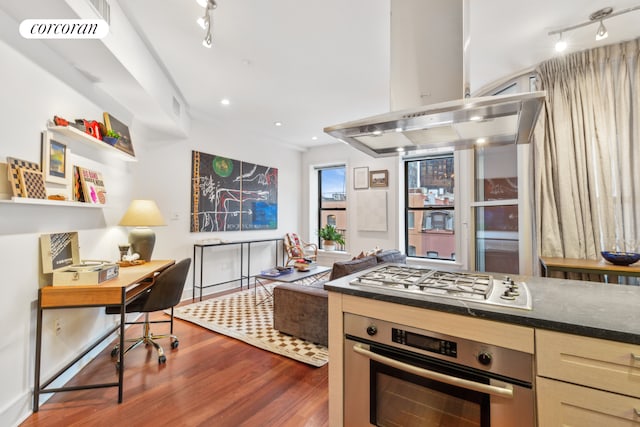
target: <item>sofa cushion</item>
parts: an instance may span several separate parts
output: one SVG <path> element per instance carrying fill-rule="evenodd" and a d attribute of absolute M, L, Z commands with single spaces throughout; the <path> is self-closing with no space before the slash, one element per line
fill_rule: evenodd
<path fill-rule="evenodd" d="M 377 262 L 380 263 L 388 262 L 391 263 L 402 263 L 402 264 L 406 263 L 406 255 L 398 250 L 394 249 L 388 249 L 390 250 L 385 250 L 376 254 Z"/>
<path fill-rule="evenodd" d="M 367 257 L 355 259 L 350 261 L 346 261 L 338 262 L 334 263 L 329 280 L 334 280 L 348 275 L 368 268 L 376 266 L 378 262 L 376 256 L 367 256 Z"/>

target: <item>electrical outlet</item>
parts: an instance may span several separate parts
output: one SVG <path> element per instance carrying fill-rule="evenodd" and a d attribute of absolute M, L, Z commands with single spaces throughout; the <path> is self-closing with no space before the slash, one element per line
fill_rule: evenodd
<path fill-rule="evenodd" d="M 62 326 L 61 327 L 61 322 L 59 318 L 56 318 L 54 322 L 54 328 L 56 336 L 60 335 Z"/>

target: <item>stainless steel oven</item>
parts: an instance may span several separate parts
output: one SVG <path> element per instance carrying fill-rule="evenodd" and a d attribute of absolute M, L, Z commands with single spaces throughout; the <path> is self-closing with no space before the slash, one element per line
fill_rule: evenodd
<path fill-rule="evenodd" d="M 533 367 L 532 355 L 521 352 L 437 333 L 346 313 L 345 318 L 344 425 L 349 427 L 366 426 L 431 426 L 535 427 L 534 393 L 532 389 Z"/>

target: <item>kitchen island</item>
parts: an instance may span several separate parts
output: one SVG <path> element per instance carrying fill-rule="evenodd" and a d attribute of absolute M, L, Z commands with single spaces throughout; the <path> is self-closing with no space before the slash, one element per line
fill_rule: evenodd
<path fill-rule="evenodd" d="M 537 425 L 544 426 L 577 423 L 581 425 L 640 425 L 640 287 L 548 278 L 515 276 L 513 280 L 526 282 L 532 296 L 532 310 L 492 306 L 434 296 L 409 297 L 393 289 L 375 289 L 349 284 L 355 275 L 324 284 L 329 293 L 330 408 L 331 425 L 343 425 L 343 355 L 345 351 L 343 325 L 344 312 L 416 327 L 422 327 L 437 332 L 532 354 L 536 360 L 533 388 L 537 395 Z"/>

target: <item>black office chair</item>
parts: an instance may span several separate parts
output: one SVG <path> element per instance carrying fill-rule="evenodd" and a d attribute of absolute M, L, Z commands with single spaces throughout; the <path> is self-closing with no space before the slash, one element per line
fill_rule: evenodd
<path fill-rule="evenodd" d="M 143 335 L 139 338 L 126 340 L 133 343 L 125 350 L 124 354 L 143 343 L 147 345 L 152 344 L 158 352 L 158 364 L 166 363 L 166 359 L 163 348 L 154 340 L 165 338 L 172 338 L 171 346 L 174 350 L 179 344 L 178 338 L 173 333 L 173 309 L 180 301 L 188 272 L 190 267 L 191 259 L 186 258 L 163 271 L 154 278 L 155 283 L 142 295 L 126 307 L 126 312 L 138 312 L 145 313 L 145 318 L 143 322 L 127 322 L 127 324 L 143 324 Z M 170 333 L 163 335 L 154 335 L 150 330 L 150 323 L 170 323 Z M 171 309 L 171 320 L 164 320 L 150 321 L 148 315 L 152 312 Z M 106 314 L 121 314 L 121 306 L 106 306 Z M 119 345 L 116 345 L 110 355 L 114 358 L 119 352 Z M 116 365 L 119 367 L 119 360 Z"/>

